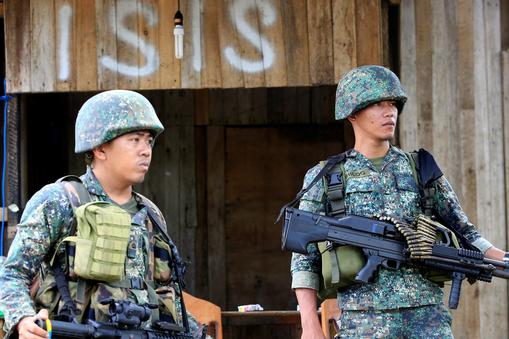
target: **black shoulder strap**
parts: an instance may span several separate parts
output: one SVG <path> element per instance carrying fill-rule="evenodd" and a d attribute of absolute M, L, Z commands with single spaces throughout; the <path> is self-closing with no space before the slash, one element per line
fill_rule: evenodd
<path fill-rule="evenodd" d="M 420 182 L 423 187 L 429 187 L 436 180 L 440 178 L 443 174 L 441 170 L 435 160 L 433 156 L 425 149 L 422 148 L 417 151 L 417 159 L 416 166 L 418 170 Z"/>
<path fill-rule="evenodd" d="M 306 193 L 320 180 L 336 165 L 343 161 L 346 157 L 348 151 L 337 155 L 329 157 L 326 163 L 320 171 L 311 182 L 308 186 L 299 191 L 295 198 L 291 201 L 283 206 L 280 210 L 278 217 L 274 223 L 278 223 L 286 208 L 292 206 L 303 197 L 304 194 Z"/>
<path fill-rule="evenodd" d="M 421 204 L 424 214 L 428 216 L 433 216 L 433 199 L 436 193 L 436 188 L 433 183 L 443 175 L 443 174 L 433 156 L 425 149 L 422 148 L 417 151 L 411 152 L 411 159 L 416 170 L 418 179 L 417 182 L 421 198 Z"/>

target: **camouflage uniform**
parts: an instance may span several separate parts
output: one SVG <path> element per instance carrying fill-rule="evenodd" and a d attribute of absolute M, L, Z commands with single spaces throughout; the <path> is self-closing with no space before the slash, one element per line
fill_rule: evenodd
<path fill-rule="evenodd" d="M 41 307 L 48 309 L 50 316 L 55 315 L 62 304 L 57 305 L 58 300 L 55 296 L 56 290 L 55 285 L 45 286 L 45 277 L 33 301 L 30 296 L 29 290 L 30 285 L 41 268 L 42 276 L 47 277 L 51 275 L 49 263 L 53 249 L 64 238 L 70 235 L 74 214 L 70 201 L 62 185 L 57 182 L 45 186 L 28 201 L 6 260 L 0 268 L 0 306 L 5 318 L 4 330 L 9 334 L 23 317 L 34 316 Z M 112 106 L 107 103 L 118 105 L 124 109 L 121 113 L 124 117 L 114 117 L 108 121 L 94 121 L 99 125 L 120 123 L 125 129 L 117 129 L 115 133 L 100 134 L 90 137 L 93 131 L 76 134 L 76 152 L 87 151 L 103 143 L 103 140 L 112 140 L 121 133 L 142 129 L 154 131 L 154 137 L 164 129 L 158 120 L 154 121 L 155 114 L 144 119 L 143 108 L 150 105 L 147 100 L 137 93 L 126 91 L 108 91 L 93 97 L 85 104 L 80 112 L 87 109 L 101 107 L 94 115 L 106 117 L 113 115 L 103 114 Z M 130 232 L 129 253 L 126 257 L 125 274 L 127 278 L 134 278 L 152 280 L 152 267 L 149 267 L 151 246 L 149 233 L 153 226 L 148 216 L 149 207 L 163 220 L 161 213 L 154 204 L 147 200 L 150 206 L 144 206 L 141 196 L 133 192 L 136 203 L 122 206 L 131 205 L 127 210 L 132 216 Z M 98 282 L 91 286 L 91 307 L 94 311 L 93 317 L 100 321 L 107 321 L 108 305 L 99 305 L 98 301 L 108 297 L 116 299 L 127 299 L 138 304 L 145 304 L 149 302 L 147 289 L 130 289 L 110 286 L 106 283 Z M 86 173 L 80 177 L 92 200 L 114 202 L 110 199 L 89 166 Z M 156 270 L 153 275 L 156 292 L 168 291 L 160 294 L 164 302 L 164 298 L 174 298 L 174 292 L 165 285 L 169 277 Z M 78 116 L 77 123 L 77 132 L 96 126 Z M 201 327 L 193 318 L 189 317 L 191 330 L 197 337 L 201 337 Z M 72 298 L 76 296 L 76 282 L 71 280 L 69 284 Z M 138 128 L 129 129 L 133 122 L 135 118 Z M 58 254 L 64 256 L 63 250 Z M 86 105 L 95 102 L 94 106 Z M 78 303 L 78 308 L 83 311 Z"/>
<path fill-rule="evenodd" d="M 380 269 L 373 283 L 352 285 L 338 291 L 338 302 L 342 310 L 340 336 L 345 337 L 452 337 L 450 326 L 451 320 L 448 310 L 442 305 L 443 293 L 440 287 L 422 276 L 417 268 L 404 266 L 397 270 Z M 422 213 L 419 191 L 413 175 L 412 168 L 405 153 L 391 145 L 379 169 L 365 156 L 354 150 L 348 151 L 343 169 L 346 213 L 368 217 L 379 215 L 391 217 L 411 223 L 417 214 Z M 386 100 L 394 101 L 400 114 L 407 99 L 396 75 L 386 68 L 379 66 L 362 66 L 349 72 L 340 80 L 336 94 L 336 119 L 341 120 L 374 103 Z M 484 252 L 492 245 L 480 236 L 474 225 L 469 222 L 459 203 L 458 199 L 447 180 L 443 175 L 435 183 L 437 191 L 433 199 L 435 211 L 447 224 L 460 232 L 475 246 Z M 321 265 L 321 256 L 316 245 L 312 244 L 307 247 L 310 253 L 306 255 L 294 253 L 291 261 L 292 288 L 302 288 L 319 289 Z M 320 181 L 302 197 L 299 208 L 311 212 L 325 214 L 324 182 Z M 322 168 L 318 165 L 309 170 L 304 179 L 304 187 L 308 186 Z"/>
<path fill-rule="evenodd" d="M 380 172 L 366 157 L 354 150 L 348 152 L 344 165 L 345 191 L 346 213 L 373 218 L 377 214 L 393 217 L 410 223 L 421 211 L 419 191 L 414 179 L 411 166 L 403 152 L 392 145 L 383 161 Z M 396 271 L 381 269 L 373 283 L 362 285 L 352 285 L 340 291 L 339 296 L 340 309 L 347 311 L 371 311 L 394 310 L 429 305 L 442 305 L 443 293 L 439 286 L 423 277 L 416 268 L 403 267 Z M 483 252 L 492 245 L 480 236 L 474 226 L 468 220 L 460 206 L 457 197 L 446 179 L 442 176 L 437 182 L 437 192 L 434 198 L 434 205 L 437 212 L 447 224 L 456 229 Z M 321 257 L 316 245 L 310 245 L 311 253 L 307 255 L 293 253 L 291 269 L 293 279 L 291 288 L 310 288 L 318 291 L 321 265 Z M 313 188 L 302 197 L 299 209 L 324 214 L 324 203 L 325 199 L 323 182 L 319 181 Z M 306 187 L 322 168 L 318 165 L 308 171 L 305 177 L 303 186 Z"/>

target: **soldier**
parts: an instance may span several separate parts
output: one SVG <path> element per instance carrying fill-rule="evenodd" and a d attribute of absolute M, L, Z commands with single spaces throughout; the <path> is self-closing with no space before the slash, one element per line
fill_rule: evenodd
<path fill-rule="evenodd" d="M 354 148 L 346 153 L 346 157 L 341 166 L 344 183 L 344 200 L 345 213 L 374 218 L 378 215 L 396 218 L 411 223 L 417 214 L 422 213 L 421 199 L 409 159 L 404 152 L 389 143 L 395 132 L 397 119 L 407 99 L 399 80 L 393 72 L 381 66 L 362 66 L 347 73 L 339 82 L 336 93 L 335 116 L 337 120 L 346 119 L 352 124 L 355 138 Z M 397 270 L 380 269 L 374 283 L 364 284 L 354 284 L 340 289 L 337 294 L 341 314 L 339 335 L 343 338 L 364 337 L 452 338 L 451 317 L 443 302 L 443 293 L 439 285 L 425 278 L 417 268 L 405 266 Z M 324 338 L 316 312 L 317 304 L 316 294 L 320 284 L 321 255 L 316 245 L 310 245 L 308 255 L 294 253 L 291 261 L 292 283 L 300 308 L 303 332 L 302 338 Z M 434 211 L 446 224 L 465 236 L 468 241 L 484 253 L 486 257 L 503 261 L 505 252 L 496 248 L 481 236 L 462 210 L 456 195 L 445 177 L 441 176 L 433 182 L 436 192 L 432 197 Z M 327 201 L 326 186 L 320 179 L 301 199 L 299 209 L 325 214 Z M 304 180 L 304 188 L 316 177 L 322 167 L 318 165 L 308 171 Z"/>
<path fill-rule="evenodd" d="M 47 338 L 47 333 L 33 322 L 37 319 L 51 318 L 62 310 L 64 299 L 55 286 L 56 275 L 52 264 L 54 260 L 61 265 L 69 284 L 70 294 L 76 303 L 79 319 L 107 320 L 108 305 L 101 305 L 100 301 L 109 298 L 129 300 L 138 304 L 159 304 L 158 318 L 179 320 L 178 305 L 175 301 L 175 288 L 170 281 L 171 274 L 168 259 L 157 254 L 165 249 L 170 256 L 169 245 L 162 237 L 161 232 L 166 232 L 166 225 L 160 212 L 152 202 L 133 191 L 133 185 L 143 182 L 150 165 L 154 140 L 164 129 L 149 101 L 139 93 L 123 90 L 113 90 L 98 94 L 86 101 L 79 111 L 75 128 L 75 153 L 85 153 L 87 165 L 86 173 L 80 177 L 78 186 L 69 186 L 69 182 L 47 184 L 28 201 L 6 260 L 0 269 L 0 307 L 5 317 L 5 330 L 8 335 L 18 332 L 20 338 Z M 98 280 L 83 279 L 77 272 L 83 269 L 83 257 L 74 254 L 71 246 L 62 245 L 62 239 L 74 235 L 73 226 L 79 207 L 85 194 L 89 200 L 110 202 L 116 208 L 119 215 L 125 214 L 126 218 L 114 219 L 121 225 L 120 220 L 127 220 L 124 235 L 125 247 L 119 249 L 121 271 L 119 276 L 125 276 L 121 280 L 109 282 Z M 34 300 L 30 297 L 29 287 L 39 271 L 41 273 Z M 106 275 L 112 274 L 114 263 L 95 267 L 96 271 Z M 197 324 L 192 322 L 196 337 L 202 337 Z M 79 193 L 79 187 L 83 187 L 84 194 Z M 121 232 L 112 232 L 117 238 Z M 158 232 L 155 223 L 160 223 Z M 76 254 L 80 251 L 76 245 Z"/>

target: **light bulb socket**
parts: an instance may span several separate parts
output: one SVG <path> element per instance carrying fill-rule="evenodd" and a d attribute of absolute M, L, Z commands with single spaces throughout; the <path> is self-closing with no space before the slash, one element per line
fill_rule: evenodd
<path fill-rule="evenodd" d="M 183 26 L 183 16 L 179 9 L 176 11 L 174 18 L 174 23 L 175 27 L 177 25 Z"/>

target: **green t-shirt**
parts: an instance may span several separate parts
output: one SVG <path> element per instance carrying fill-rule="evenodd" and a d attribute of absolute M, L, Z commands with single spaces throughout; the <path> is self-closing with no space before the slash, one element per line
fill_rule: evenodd
<path fill-rule="evenodd" d="M 129 213 L 130 213 L 131 216 L 133 216 L 140 210 L 138 206 L 138 204 L 133 195 L 130 200 L 127 202 L 123 204 L 116 204 L 120 207 Z"/>
<path fill-rule="evenodd" d="M 378 171 L 380 171 L 382 167 L 385 156 L 380 157 L 374 158 L 369 159 L 373 164 Z"/>

